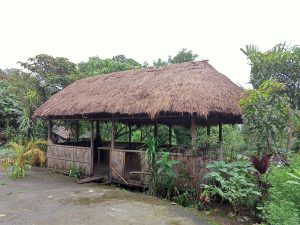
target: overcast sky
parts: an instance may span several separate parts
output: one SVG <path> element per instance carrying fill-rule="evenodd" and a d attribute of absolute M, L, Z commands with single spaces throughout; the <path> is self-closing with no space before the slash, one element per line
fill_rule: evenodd
<path fill-rule="evenodd" d="M 174 56 L 180 48 L 188 48 L 199 54 L 199 60 L 206 59 L 219 71 L 226 75 L 236 83 L 244 86 L 248 83 L 250 70 L 245 56 L 239 49 L 247 44 L 256 44 L 261 50 L 266 50 L 278 43 L 286 41 L 292 45 L 300 44 L 300 0 L 194 0 L 184 0 L 180 1 L 172 0 L 111 0 L 107 1 L 91 0 L 0 0 L 0 68 L 16 67 L 16 62 L 25 60 L 38 54 L 45 53 L 50 55 L 67 57 L 74 62 L 86 61 L 88 57 L 97 55 L 102 58 L 111 57 L 118 54 L 124 54 L 142 63 L 146 61 L 151 64 L 158 58 L 167 59 L 168 54 Z"/>

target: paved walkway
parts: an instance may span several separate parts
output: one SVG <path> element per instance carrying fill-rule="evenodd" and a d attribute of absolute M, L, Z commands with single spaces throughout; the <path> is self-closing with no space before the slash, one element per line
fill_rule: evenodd
<path fill-rule="evenodd" d="M 17 180 L 11 180 L 7 178 L 4 173 L 0 171 L 0 224 L 7 225 L 67 225 L 88 224 L 115 225 L 206 225 L 210 224 L 191 211 L 180 206 L 170 204 L 170 202 L 158 199 L 147 195 L 98 184 L 77 184 L 71 179 L 62 175 L 50 173 L 43 169 L 34 168 L 25 179 Z"/>

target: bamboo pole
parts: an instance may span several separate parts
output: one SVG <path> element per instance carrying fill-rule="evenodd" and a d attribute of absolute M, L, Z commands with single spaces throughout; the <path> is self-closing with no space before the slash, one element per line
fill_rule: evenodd
<path fill-rule="evenodd" d="M 222 141 L 223 143 L 222 128 L 222 124 L 219 124 L 219 141 L 220 145 L 219 156 L 219 160 L 223 160 L 223 148 Z"/>
<path fill-rule="evenodd" d="M 91 127 L 90 126 L 91 130 L 90 144 L 91 152 L 91 170 L 90 168 L 91 173 L 90 175 L 94 174 L 93 173 L 93 168 L 94 152 L 94 121 L 90 121 Z"/>
<path fill-rule="evenodd" d="M 76 142 L 79 143 L 79 120 L 76 120 Z"/>
<path fill-rule="evenodd" d="M 52 120 L 48 120 L 48 143 L 51 144 L 52 142 L 52 137 L 51 139 L 52 133 Z"/>
<path fill-rule="evenodd" d="M 154 125 L 154 138 L 157 139 L 158 131 L 158 126 L 156 122 Z"/>
<path fill-rule="evenodd" d="M 191 117 L 191 131 L 192 145 L 193 150 L 196 146 L 197 131 L 196 118 L 194 115 Z"/>
<path fill-rule="evenodd" d="M 219 142 L 222 143 L 223 142 L 222 129 L 222 124 L 219 124 Z"/>
<path fill-rule="evenodd" d="M 131 148 L 131 144 L 132 134 L 132 127 L 133 126 L 129 125 L 128 139 L 129 144 L 129 148 Z"/>
<path fill-rule="evenodd" d="M 169 125 L 169 146 L 173 145 L 172 144 L 172 127 L 173 126 Z"/>
<path fill-rule="evenodd" d="M 110 182 L 112 179 L 112 168 L 113 170 L 112 165 L 112 153 L 115 148 L 115 120 L 113 117 L 112 121 L 111 134 L 111 142 L 110 155 L 109 160 L 110 176 Z"/>
<path fill-rule="evenodd" d="M 96 138 L 99 142 L 101 134 L 100 133 L 100 122 L 98 121 L 96 121 Z"/>
<path fill-rule="evenodd" d="M 210 137 L 211 131 L 210 126 L 207 126 L 207 142 L 209 145 L 210 141 Z"/>

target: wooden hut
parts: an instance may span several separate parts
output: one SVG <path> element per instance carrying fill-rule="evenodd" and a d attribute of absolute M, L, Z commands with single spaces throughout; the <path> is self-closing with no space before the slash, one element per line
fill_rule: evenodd
<path fill-rule="evenodd" d="M 87 175 L 98 175 L 109 176 L 111 180 L 121 183 L 136 185 L 145 185 L 144 167 L 140 155 L 142 143 L 137 143 L 132 147 L 130 131 L 132 125 L 146 125 L 154 127 L 154 134 L 157 135 L 157 126 L 161 124 L 169 126 L 170 135 L 172 131 L 172 126 L 176 125 L 185 126 L 191 130 L 192 149 L 196 146 L 196 130 L 197 126 L 207 127 L 207 135 L 210 136 L 210 126 L 219 126 L 219 141 L 222 142 L 222 124 L 236 124 L 242 122 L 241 117 L 242 112 L 238 105 L 243 90 L 225 76 L 212 67 L 207 61 L 194 61 L 178 64 L 169 65 L 157 68 L 154 67 L 120 72 L 82 79 L 75 82 L 53 96 L 34 113 L 34 118 L 42 118 L 49 121 L 48 149 L 47 156 L 48 167 L 59 169 L 68 169 L 73 162 Z M 205 171 L 205 163 L 217 157 L 205 154 L 205 152 L 212 150 L 207 148 L 202 154 L 192 154 L 188 151 L 179 153 L 170 153 L 172 158 L 181 161 L 174 169 L 179 173 L 185 170 L 185 176 L 189 177 L 191 186 L 195 187 L 200 183 Z M 61 144 L 54 143 L 51 137 L 52 129 L 52 121 L 75 121 L 75 141 Z M 115 142 L 115 123 L 125 123 L 129 128 L 129 139 L 127 143 L 121 143 Z M 90 133 L 88 142 L 80 142 L 78 138 L 79 123 L 83 121 L 90 121 Z M 111 123 L 111 140 L 97 145 L 97 140 L 101 139 L 99 123 Z M 213 149 L 219 156 L 222 148 Z M 178 177 L 178 186 L 182 185 L 182 179 Z"/>

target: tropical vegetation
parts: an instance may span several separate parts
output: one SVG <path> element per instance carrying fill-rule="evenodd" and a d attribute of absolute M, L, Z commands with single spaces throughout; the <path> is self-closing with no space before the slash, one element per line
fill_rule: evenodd
<path fill-rule="evenodd" d="M 151 135 L 153 128 L 146 126 L 132 126 L 132 142 L 145 141 L 145 149 L 143 157 L 148 167 L 148 185 L 150 194 L 166 198 L 187 207 L 196 207 L 202 210 L 208 210 L 221 206 L 229 208 L 237 215 L 246 215 L 259 223 L 274 225 L 300 224 L 300 115 L 299 111 L 300 103 L 300 48 L 282 43 L 267 51 L 260 51 L 258 47 L 251 44 L 240 50 L 245 54 L 251 67 L 250 82 L 253 88 L 246 90 L 240 101 L 240 105 L 244 112 L 242 125 L 223 125 L 223 136 L 224 161 L 215 161 L 206 165 L 207 173 L 204 179 L 205 183 L 195 191 L 186 186 L 181 190 L 176 189 L 173 182 L 179 175 L 174 172 L 177 161 L 171 159 L 169 154 L 159 147 L 168 143 L 168 127 L 161 125 L 156 139 Z M 87 61 L 75 64 L 66 58 L 41 54 L 30 58 L 24 62 L 18 62 L 19 68 L 13 68 L 0 70 L 0 162 L 10 177 L 15 178 L 23 178 L 26 174 L 26 170 L 33 166 L 43 166 L 45 162 L 45 150 L 44 146 L 47 135 L 47 128 L 45 122 L 38 120 L 33 122 L 32 117 L 33 112 L 53 95 L 74 81 L 82 78 L 126 70 L 141 68 L 150 66 L 147 62 L 141 63 L 121 55 L 103 59 L 97 56 L 90 57 Z M 182 49 L 174 57 L 170 56 L 165 60 L 159 58 L 152 63 L 155 67 L 194 60 L 199 56 L 190 50 Z M 182 146 L 182 148 L 190 147 L 191 137 L 189 130 L 182 127 L 173 126 L 171 137 L 172 144 Z M 206 128 L 198 127 L 197 146 L 218 146 L 218 127 L 211 127 L 209 144 L 205 136 Z M 120 141 L 127 139 L 128 130 L 126 126 L 117 124 L 116 139 Z M 104 122 L 101 126 L 103 140 L 109 139 L 111 132 L 111 125 Z M 69 176 L 80 178 L 80 169 L 72 164 L 69 171 Z M 82 131 L 87 131 L 90 124 L 83 122 L 81 126 Z M 74 126 L 74 124 L 66 122 L 64 126 Z M 185 177 L 187 184 L 189 177 Z"/>

